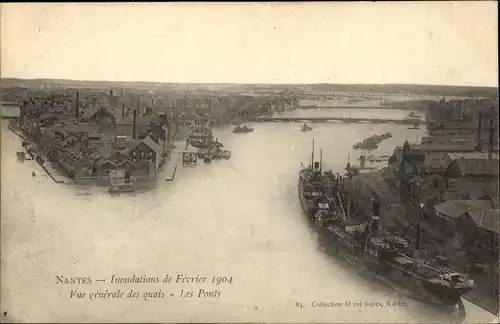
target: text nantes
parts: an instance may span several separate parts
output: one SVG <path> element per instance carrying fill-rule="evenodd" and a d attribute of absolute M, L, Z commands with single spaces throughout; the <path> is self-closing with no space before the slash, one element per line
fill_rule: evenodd
<path fill-rule="evenodd" d="M 56 283 L 59 284 L 90 284 L 93 282 L 92 281 L 91 277 L 70 277 L 59 275 L 60 276 L 56 276 Z"/>

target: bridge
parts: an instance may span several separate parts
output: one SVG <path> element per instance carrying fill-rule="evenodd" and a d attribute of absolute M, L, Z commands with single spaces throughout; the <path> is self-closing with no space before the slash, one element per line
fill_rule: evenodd
<path fill-rule="evenodd" d="M 245 120 L 253 122 L 305 122 L 318 123 L 332 121 L 338 121 L 346 123 L 386 123 L 401 124 L 416 125 L 427 124 L 427 122 L 419 119 L 393 119 L 371 118 L 362 118 L 340 117 L 249 117 Z"/>

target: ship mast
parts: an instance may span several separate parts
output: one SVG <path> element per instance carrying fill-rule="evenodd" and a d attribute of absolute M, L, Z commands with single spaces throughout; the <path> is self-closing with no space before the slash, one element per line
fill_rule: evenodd
<path fill-rule="evenodd" d="M 419 207 L 420 207 L 419 211 L 417 212 L 416 219 L 416 235 L 413 254 L 414 262 L 413 264 L 415 271 L 418 265 L 419 254 L 420 238 L 420 229 L 421 215 L 423 212 L 424 204 L 420 203 Z"/>
<path fill-rule="evenodd" d="M 314 170 L 314 143 L 315 145 L 314 141 L 314 137 L 312 140 L 312 148 L 311 163 L 311 170 Z"/>
<path fill-rule="evenodd" d="M 322 149 L 320 149 L 320 172 L 319 172 L 321 176 L 322 172 Z"/>
<path fill-rule="evenodd" d="M 347 203 L 347 216 L 349 220 L 351 217 L 351 200 L 352 182 L 352 172 L 348 171 L 349 185 L 349 189 L 347 193 L 348 202 Z"/>

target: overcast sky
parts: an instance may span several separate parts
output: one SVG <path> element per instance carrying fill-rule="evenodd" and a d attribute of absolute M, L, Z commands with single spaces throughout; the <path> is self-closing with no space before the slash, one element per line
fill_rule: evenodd
<path fill-rule="evenodd" d="M 390 3 L 317 3 L 246 4 L 242 3 L 97 4 L 1 4 L 1 77 L 56 78 L 87 80 L 178 82 L 334 83 L 406 83 L 498 86 L 497 6 L 496 2 Z"/>

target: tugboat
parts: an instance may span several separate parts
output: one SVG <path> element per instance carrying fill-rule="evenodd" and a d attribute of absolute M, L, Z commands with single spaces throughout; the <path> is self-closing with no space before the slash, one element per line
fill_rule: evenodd
<path fill-rule="evenodd" d="M 245 125 L 241 127 L 239 124 L 237 127 L 233 129 L 233 133 L 246 133 L 253 132 L 253 128 L 251 128 Z"/>
<path fill-rule="evenodd" d="M 211 153 L 205 153 L 203 157 L 203 159 L 206 164 L 210 164 L 212 161 L 213 157 Z"/>
<path fill-rule="evenodd" d="M 379 226 L 379 213 L 380 205 L 378 201 L 373 200 L 372 213 L 370 221 L 354 219 L 351 214 L 353 204 L 350 191 L 345 191 L 344 179 L 339 175 L 335 176 L 330 172 L 323 173 L 321 163 L 314 162 L 314 148 L 313 151 L 311 165 L 315 167 L 303 168 L 299 173 L 299 198 L 307 219 L 312 222 L 317 232 L 320 243 L 332 254 L 353 265 L 353 268 L 369 276 L 410 297 L 436 306 L 452 315 L 461 322 L 465 317 L 465 309 L 460 297 L 475 287 L 475 282 L 466 275 L 445 267 L 420 260 L 418 255 L 420 238 L 418 233 L 412 245 L 404 238 L 383 231 Z M 420 214 L 416 218 L 417 234 L 420 227 Z M 352 179 L 351 173 L 348 179 Z"/>
<path fill-rule="evenodd" d="M 413 126 L 412 127 L 408 127 L 408 129 L 420 129 L 420 123 L 413 123 Z"/>
<path fill-rule="evenodd" d="M 305 123 L 304 123 L 302 128 L 301 129 L 302 133 L 303 132 L 311 131 L 313 128 L 309 126 Z"/>
<path fill-rule="evenodd" d="M 418 111 L 412 111 L 409 115 L 409 117 L 414 118 L 418 118 L 422 117 L 416 112 Z"/>

